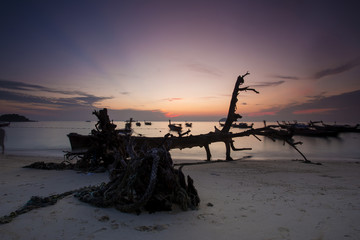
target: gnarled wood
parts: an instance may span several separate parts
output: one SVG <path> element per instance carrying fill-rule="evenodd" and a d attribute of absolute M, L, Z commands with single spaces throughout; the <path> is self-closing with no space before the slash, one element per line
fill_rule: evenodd
<path fill-rule="evenodd" d="M 248 71 L 247 73 L 243 75 L 239 75 L 235 84 L 233 91 L 231 100 L 226 121 L 224 126 L 221 131 L 224 132 L 229 132 L 231 126 L 233 122 L 238 121 L 236 120 L 243 117 L 235 112 L 237 108 L 236 105 L 238 100 L 237 98 L 240 91 L 246 91 L 248 90 L 253 91 L 257 93 L 260 93 L 254 89 L 248 87 L 240 88 L 240 87 L 244 82 L 244 77 L 250 74 L 249 73 Z"/>

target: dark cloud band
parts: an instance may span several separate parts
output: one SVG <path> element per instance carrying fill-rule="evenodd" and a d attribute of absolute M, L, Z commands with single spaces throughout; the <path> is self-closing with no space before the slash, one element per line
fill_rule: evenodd
<path fill-rule="evenodd" d="M 66 91 L 48 88 L 39 85 L 31 84 L 20 82 L 4 80 L 0 80 L 0 100 L 5 100 L 22 103 L 52 104 L 54 105 L 66 107 L 73 106 L 91 106 L 95 103 L 108 99 L 112 99 L 112 97 L 100 97 L 80 91 Z M 41 96 L 41 92 L 39 95 L 39 91 L 45 93 L 57 93 L 62 94 L 69 97 L 49 97 Z"/>
<path fill-rule="evenodd" d="M 313 76 L 313 79 L 317 80 L 325 77 L 338 74 L 349 71 L 350 70 L 360 65 L 360 58 L 358 58 L 354 60 L 344 64 L 337 66 L 337 67 L 325 69 L 315 73 Z"/>

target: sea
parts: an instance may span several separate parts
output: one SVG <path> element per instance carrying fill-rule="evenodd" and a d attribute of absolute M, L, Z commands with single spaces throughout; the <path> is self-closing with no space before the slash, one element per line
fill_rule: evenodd
<path fill-rule="evenodd" d="M 74 132 L 81 134 L 90 134 L 95 127 L 96 122 L 76 121 L 41 121 L 37 122 L 12 122 L 9 127 L 2 128 L 6 131 L 5 144 L 5 154 L 37 156 L 59 157 L 63 157 L 65 153 L 71 150 L 69 140 L 67 134 Z M 294 136 L 295 141 L 300 141 L 303 145 L 297 145 L 298 149 L 311 161 L 332 161 L 336 160 L 351 161 L 360 161 L 360 133 L 342 133 L 335 137 L 322 138 L 316 137 Z M 238 148 L 253 148 L 250 150 L 231 152 L 232 159 L 263 160 L 303 160 L 302 156 L 294 149 L 290 146 L 279 140 L 274 141 L 259 135 L 260 141 L 253 136 L 235 138 L 234 146 Z M 133 125 L 134 132 L 133 135 L 141 135 L 149 137 L 156 137 L 163 136 L 169 133 L 168 121 L 155 121 L 150 125 L 145 125 L 142 121 L 140 126 Z M 206 159 L 206 153 L 204 148 L 195 147 L 188 149 L 174 149 L 170 151 L 173 161 L 197 161 Z M 192 128 L 186 128 L 184 122 L 172 122 L 182 124 L 184 130 L 190 129 L 192 135 L 204 134 L 214 130 L 215 126 L 220 129 L 219 122 L 192 122 Z M 223 142 L 210 144 L 210 148 L 213 160 L 225 160 L 225 146 Z M 118 128 L 124 128 L 126 123 L 122 121 L 114 121 Z M 254 122 L 254 128 L 265 126 L 262 122 Z M 231 128 L 231 132 L 236 132 L 245 131 L 242 129 Z"/>

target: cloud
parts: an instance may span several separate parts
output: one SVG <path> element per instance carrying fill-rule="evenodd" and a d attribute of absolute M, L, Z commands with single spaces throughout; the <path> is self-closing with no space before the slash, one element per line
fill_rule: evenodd
<path fill-rule="evenodd" d="M 24 82 L 11 81 L 0 79 L 0 88 L 12 90 L 45 90 L 46 88 L 42 86 L 38 85 L 23 83 Z"/>
<path fill-rule="evenodd" d="M 325 91 L 324 91 L 320 93 L 319 94 L 310 96 L 306 96 L 309 100 L 313 101 L 322 99 L 323 98 L 327 96 L 325 96 L 327 92 Z"/>
<path fill-rule="evenodd" d="M 108 109 L 109 116 L 111 120 L 116 120 L 114 121 L 123 120 L 127 120 L 131 118 L 132 118 L 138 121 L 148 120 L 149 121 L 164 121 L 168 119 L 168 117 L 164 116 L 167 114 L 166 113 L 160 110 L 155 110 L 157 109 L 151 110 L 144 110 L 126 109 L 118 110 Z"/>
<path fill-rule="evenodd" d="M 271 77 L 278 78 L 286 80 L 298 80 L 301 78 L 294 76 L 290 76 L 278 75 L 274 75 Z"/>
<path fill-rule="evenodd" d="M 212 96 L 208 96 L 206 97 L 199 97 L 202 99 L 215 99 L 219 97 Z"/>
<path fill-rule="evenodd" d="M 166 99 L 161 99 L 163 100 L 171 102 L 174 101 L 179 101 L 184 99 L 182 98 L 164 98 Z"/>
<path fill-rule="evenodd" d="M 63 98 L 57 99 L 65 103 L 80 105 L 88 105 L 92 106 L 96 103 L 103 101 L 103 100 L 112 99 L 112 97 L 99 97 L 94 95 L 82 93 L 82 96 L 77 97 Z"/>
<path fill-rule="evenodd" d="M 320 120 L 331 122 L 339 122 L 352 124 L 359 123 L 360 115 L 357 103 L 360 102 L 360 89 L 350 92 L 346 92 L 341 94 L 329 96 L 324 96 L 325 92 L 319 94 L 314 96 L 309 96 L 310 100 L 305 103 L 291 103 L 284 107 L 278 106 L 251 113 L 244 114 L 246 117 L 246 121 L 260 121 L 264 120 L 271 121 L 283 121 L 281 120 L 291 121 L 295 120 L 307 122 L 311 120 L 313 121 Z"/>
<path fill-rule="evenodd" d="M 89 107 L 93 107 L 95 103 L 97 103 L 107 99 L 111 99 L 113 97 L 101 97 L 90 94 L 80 91 L 69 91 L 58 89 L 49 88 L 39 85 L 33 84 L 29 84 L 21 82 L 4 80 L 0 80 L 0 100 L 7 102 L 11 102 L 14 106 L 15 102 L 19 106 L 32 106 L 37 109 L 42 109 L 55 110 L 69 108 Z M 61 94 L 61 97 L 53 94 L 54 93 Z"/>
<path fill-rule="evenodd" d="M 181 116 L 182 115 L 178 114 L 168 112 L 164 114 L 166 115 L 165 116 L 168 118 L 173 118 Z"/>
<path fill-rule="evenodd" d="M 316 109 L 309 109 L 297 110 L 292 113 L 295 114 L 299 114 L 297 115 L 304 114 L 313 114 L 324 113 L 339 110 L 336 108 L 320 108 Z"/>
<path fill-rule="evenodd" d="M 252 117 L 267 116 L 271 115 L 270 116 L 276 115 L 277 112 L 275 111 L 264 111 L 262 112 L 255 112 L 246 114 L 247 116 Z"/>
<path fill-rule="evenodd" d="M 271 82 L 260 82 L 256 84 L 250 86 L 253 87 L 272 87 L 280 85 L 284 83 L 285 81 L 283 80 L 279 80 L 281 81 Z"/>
<path fill-rule="evenodd" d="M 122 95 L 129 95 L 130 93 L 131 92 L 124 91 L 119 93 Z"/>
<path fill-rule="evenodd" d="M 82 106 L 91 106 L 96 103 L 107 99 L 111 99 L 111 97 L 99 97 L 89 94 L 82 93 L 82 96 L 71 96 L 67 98 L 46 97 L 42 96 L 38 96 L 34 95 L 15 92 L 7 91 L 0 90 L 0 100 L 10 101 L 14 102 L 23 103 L 28 103 L 43 104 L 56 105 L 59 107 Z"/>
<path fill-rule="evenodd" d="M 19 93 L 1 90 L 0 91 L 0 100 L 5 100 L 15 102 L 22 102 L 27 103 L 31 102 L 34 103 L 51 103 L 53 102 L 48 99 L 47 100 L 42 97 L 34 96 L 32 95 Z"/>
<path fill-rule="evenodd" d="M 357 103 L 360 102 L 360 90 L 355 90 L 357 91 L 348 92 L 337 95 L 329 96 L 324 96 L 320 93 L 319 97 L 314 97 L 309 101 L 305 103 L 299 104 L 292 104 L 280 110 L 268 109 L 262 111 L 266 113 L 276 112 L 275 115 L 268 114 L 265 118 L 270 121 L 283 120 L 294 120 L 305 121 L 314 120 L 333 121 L 351 123 L 355 123 L 359 122 L 360 116 L 360 111 L 358 111 L 358 107 Z M 261 115 L 261 113 L 257 113 L 253 114 L 248 114 L 255 120 L 263 120 L 255 117 L 260 116 L 265 116 L 266 114 Z"/>
<path fill-rule="evenodd" d="M 218 77 L 222 75 L 222 72 L 214 67 L 213 67 L 206 65 L 198 63 L 191 63 L 186 65 L 186 67 L 192 71 L 203 73 L 205 73 L 211 75 L 216 76 Z"/>
<path fill-rule="evenodd" d="M 34 99 L 41 99 L 44 101 L 49 101 L 54 102 L 50 99 L 56 99 L 55 97 L 51 98 L 38 96 L 39 92 L 48 93 L 57 93 L 65 95 L 70 96 L 70 98 L 62 98 L 62 101 L 77 100 L 76 102 L 81 103 L 79 102 L 90 104 L 107 99 L 111 99 L 113 97 L 100 97 L 80 91 L 71 91 L 55 89 L 33 84 L 29 84 L 22 82 L 3 80 L 0 79 L 0 90 L 3 89 L 3 93 L 8 93 L 0 97 L 6 100 L 5 95 L 14 99 L 12 100 L 16 100 L 16 98 L 19 100 L 26 98 L 26 102 L 31 100 L 38 101 Z M 56 100 L 61 100 L 61 97 Z M 20 93 L 24 91 L 27 93 Z M 73 97 L 77 95 L 79 97 Z"/>
<path fill-rule="evenodd" d="M 324 69 L 315 73 L 312 77 L 312 78 L 316 80 L 329 76 L 339 74 L 344 72 L 349 71 L 354 68 L 360 65 L 360 58 L 358 58 L 356 59 L 351 61 L 333 68 Z"/>
<path fill-rule="evenodd" d="M 68 95 L 72 95 L 77 94 L 82 95 L 86 95 L 86 93 L 79 91 L 71 91 L 61 90 L 50 88 L 45 87 L 40 85 L 24 83 L 25 82 L 12 81 L 0 79 L 0 88 L 11 91 L 20 91 L 33 92 L 37 91 L 52 93 L 58 93 Z"/>

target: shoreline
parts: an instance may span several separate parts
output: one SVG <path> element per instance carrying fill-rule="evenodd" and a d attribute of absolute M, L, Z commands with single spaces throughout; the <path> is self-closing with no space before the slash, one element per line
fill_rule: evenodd
<path fill-rule="evenodd" d="M 121 239 L 183 239 L 187 238 L 214 239 L 345 239 L 360 239 L 360 228 L 357 223 L 360 219 L 360 161 L 326 161 L 323 165 L 305 164 L 289 160 L 266 160 L 262 161 L 247 159 L 229 162 L 187 166 L 183 168 L 184 175 L 190 175 L 193 179 L 201 200 L 199 209 L 184 212 L 176 208 L 169 212 L 158 212 L 151 214 L 144 212 L 139 215 L 122 213 L 112 208 L 98 208 L 79 201 L 71 195 L 64 198 L 52 206 L 36 209 L 19 216 L 9 223 L 0 225 L 0 239 Z M 63 161 L 61 157 L 22 156 L 5 154 L 0 156 L 1 171 L 0 178 L 0 216 L 6 215 L 25 204 L 33 196 L 46 196 L 108 181 L 108 173 L 87 174 L 68 170 L 63 171 L 26 169 L 21 166 L 37 161 Z"/>
<path fill-rule="evenodd" d="M 0 155 L 0 162 L 4 156 L 9 157 L 22 158 L 31 160 L 27 161 L 31 163 L 32 159 L 36 158 L 45 159 L 50 159 L 50 161 L 55 161 L 59 162 L 63 161 L 67 150 L 36 150 L 32 151 L 26 150 L 22 151 L 16 150 L 7 151 L 4 155 Z M 256 154 L 249 153 L 243 155 L 245 156 L 238 158 L 234 158 L 235 161 L 293 161 L 304 160 L 300 155 L 296 155 L 292 157 L 286 156 L 278 157 L 269 157 L 265 158 Z M 337 162 L 341 163 L 348 162 L 360 162 L 360 157 L 355 158 L 353 157 L 346 157 L 340 158 L 335 156 L 331 158 L 327 157 L 321 157 L 307 156 L 308 160 L 315 162 L 319 162 L 324 164 L 328 162 Z M 174 163 L 185 162 L 199 162 L 206 161 L 206 157 L 204 153 L 204 158 L 200 158 L 196 159 L 188 157 L 184 158 L 178 158 L 178 153 L 174 158 L 172 153 L 172 158 Z M 213 157 L 211 161 L 217 161 L 221 160 L 226 161 L 220 155 L 220 158 Z"/>

